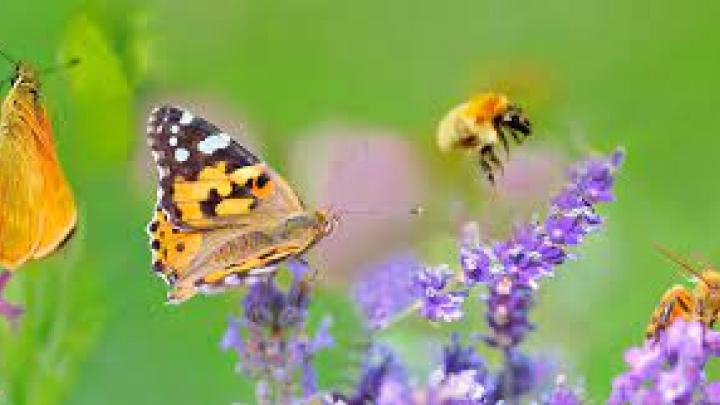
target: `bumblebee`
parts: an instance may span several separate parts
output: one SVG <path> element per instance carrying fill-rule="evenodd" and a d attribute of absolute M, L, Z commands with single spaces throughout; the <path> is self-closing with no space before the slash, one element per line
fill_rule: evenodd
<path fill-rule="evenodd" d="M 495 183 L 495 170 L 503 171 L 503 164 L 496 152 L 499 143 L 509 157 L 509 136 L 518 144 L 523 142 L 525 138 L 531 134 L 531 124 L 527 116 L 519 106 L 510 102 L 504 94 L 488 92 L 480 94 L 450 110 L 441 121 L 438 128 L 437 139 L 439 149 L 443 152 L 447 152 L 455 150 L 467 150 L 478 154 L 480 168 L 484 173 L 491 184 Z"/>

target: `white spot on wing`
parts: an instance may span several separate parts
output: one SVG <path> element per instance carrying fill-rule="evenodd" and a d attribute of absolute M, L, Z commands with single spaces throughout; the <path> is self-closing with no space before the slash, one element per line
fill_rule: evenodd
<path fill-rule="evenodd" d="M 177 137 L 173 136 L 169 138 L 168 143 L 171 146 L 177 146 L 178 141 Z"/>
<path fill-rule="evenodd" d="M 227 276 L 223 279 L 223 284 L 230 286 L 237 286 L 242 284 L 242 277 L 239 275 L 234 273 Z"/>
<path fill-rule="evenodd" d="M 249 270 L 247 274 L 251 276 L 259 276 L 263 275 L 270 274 L 276 271 L 276 266 L 267 266 L 269 267 L 264 267 L 256 268 Z"/>
<path fill-rule="evenodd" d="M 188 125 L 194 119 L 193 115 L 186 111 L 183 111 L 183 113 L 179 121 L 180 124 L 184 125 Z"/>
<path fill-rule="evenodd" d="M 175 160 L 179 162 L 183 162 L 187 160 L 189 156 L 189 151 L 183 148 L 179 148 L 177 149 L 176 149 L 174 154 Z"/>
<path fill-rule="evenodd" d="M 170 129 L 171 133 L 173 134 L 177 134 L 179 131 L 179 126 L 177 125 L 172 125 Z"/>
<path fill-rule="evenodd" d="M 208 136 L 205 139 L 198 143 L 197 148 L 202 152 L 206 154 L 211 154 L 217 150 L 225 148 L 229 146 L 231 139 L 227 134 L 223 133 L 219 133 Z"/>

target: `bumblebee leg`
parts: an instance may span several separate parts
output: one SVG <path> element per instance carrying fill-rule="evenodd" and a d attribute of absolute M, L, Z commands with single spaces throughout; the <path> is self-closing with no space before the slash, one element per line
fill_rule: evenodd
<path fill-rule="evenodd" d="M 518 133 L 518 132 L 511 129 L 510 130 L 511 134 L 516 143 L 520 144 L 524 141 L 524 137 L 521 137 Z"/>
<path fill-rule="evenodd" d="M 485 155 L 481 149 L 479 156 L 479 164 L 481 169 L 487 178 L 490 183 L 494 185 L 495 184 L 495 180 L 492 166 L 489 163 Z"/>
<path fill-rule="evenodd" d="M 495 128 L 504 150 L 505 150 L 506 156 L 508 159 L 509 157 L 509 146 L 508 139 L 506 134 L 500 126 L 495 126 Z"/>
<path fill-rule="evenodd" d="M 683 285 L 675 285 L 663 295 L 662 299 L 653 313 L 649 324 L 646 330 L 646 338 L 655 338 L 658 332 L 664 330 L 678 318 L 689 320 L 694 316 L 696 310 L 694 301 L 689 291 Z"/>
<path fill-rule="evenodd" d="M 502 163 L 498 157 L 495 153 L 494 149 L 490 146 L 489 146 L 485 148 L 484 149 L 486 155 L 486 159 L 497 168 L 499 169 L 501 173 L 505 170 Z"/>

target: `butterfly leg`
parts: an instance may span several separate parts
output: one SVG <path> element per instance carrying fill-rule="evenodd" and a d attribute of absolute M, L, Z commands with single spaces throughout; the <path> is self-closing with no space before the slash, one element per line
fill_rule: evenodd
<path fill-rule="evenodd" d="M 653 313 L 649 324 L 646 329 L 646 338 L 656 338 L 658 333 L 666 328 L 679 318 L 686 320 L 693 319 L 696 309 L 695 301 L 689 291 L 683 285 L 675 285 L 663 295 L 662 299 Z"/>
<path fill-rule="evenodd" d="M 295 271 L 295 276 L 301 278 L 310 282 L 314 282 L 317 278 L 319 272 L 316 268 L 309 266 L 308 258 L 304 255 L 293 256 L 290 260 L 289 258 L 288 264 L 292 264 L 293 260 L 297 264 L 310 271 L 300 272 Z"/>
<path fill-rule="evenodd" d="M 180 283 L 176 284 L 174 288 L 169 293 L 168 291 L 166 302 L 167 304 L 176 305 L 188 300 L 197 294 L 198 288 L 191 282 L 187 282 L 185 283 Z"/>

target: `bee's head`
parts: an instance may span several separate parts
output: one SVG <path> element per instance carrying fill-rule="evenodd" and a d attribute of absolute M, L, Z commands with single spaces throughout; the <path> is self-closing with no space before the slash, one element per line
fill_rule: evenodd
<path fill-rule="evenodd" d="M 531 124 L 528 117 L 522 109 L 518 105 L 511 104 L 502 115 L 501 125 L 505 126 L 513 130 L 520 132 L 525 135 L 529 135 L 531 132 Z"/>
<path fill-rule="evenodd" d="M 697 283 L 695 287 L 695 293 L 703 301 L 702 310 L 707 311 L 713 314 L 716 314 L 720 308 L 720 273 L 712 267 L 707 267 L 697 278 Z"/>

